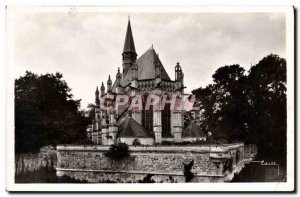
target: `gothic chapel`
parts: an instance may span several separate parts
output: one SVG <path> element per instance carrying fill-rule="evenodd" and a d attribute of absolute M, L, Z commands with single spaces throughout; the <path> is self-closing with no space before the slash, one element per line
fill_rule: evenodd
<path fill-rule="evenodd" d="M 87 133 L 88 137 L 96 144 L 103 145 L 109 145 L 121 142 L 131 145 L 151 145 L 160 144 L 164 141 L 182 142 L 187 141 L 206 140 L 206 136 L 195 123 L 192 119 L 184 123 L 184 110 L 173 110 L 167 105 L 163 110 L 154 108 L 144 109 L 146 97 L 151 94 L 170 99 L 175 95 L 180 99 L 184 94 L 184 75 L 179 62 L 175 67 L 175 80 L 171 80 L 153 46 L 138 58 L 135 47 L 130 21 L 129 19 L 128 23 L 124 46 L 122 56 L 122 73 L 118 67 L 114 83 L 109 75 L 108 77 L 106 89 L 102 81 L 99 93 L 98 86 L 95 93 L 95 115 L 92 125 L 88 126 Z M 128 107 L 116 108 L 112 108 L 109 110 L 102 110 L 99 103 L 105 101 L 101 98 L 112 96 L 121 95 L 126 95 L 130 98 L 140 95 L 143 102 L 143 109 L 134 108 L 130 111 Z M 106 99 L 105 102 L 109 102 L 113 105 L 115 100 Z"/>

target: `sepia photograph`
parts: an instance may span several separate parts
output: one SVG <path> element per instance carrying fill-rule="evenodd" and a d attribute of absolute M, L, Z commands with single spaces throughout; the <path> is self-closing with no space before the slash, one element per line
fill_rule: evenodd
<path fill-rule="evenodd" d="M 7 190 L 12 191 L 221 191 L 295 191 L 294 158 L 295 133 L 294 76 L 294 7 L 253 7 L 249 8 L 191 7 L 113 7 L 45 6 L 25 7 L 6 6 L 7 100 L 7 132 Z"/>

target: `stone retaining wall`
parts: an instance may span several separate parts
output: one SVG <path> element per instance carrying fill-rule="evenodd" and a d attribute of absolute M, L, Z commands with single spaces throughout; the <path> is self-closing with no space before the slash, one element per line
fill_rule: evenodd
<path fill-rule="evenodd" d="M 119 161 L 113 160 L 104 156 L 104 154 L 109 148 L 109 146 L 57 146 L 57 176 L 67 175 L 74 178 L 91 182 L 103 182 L 107 181 L 128 182 L 136 182 L 142 179 L 149 174 L 153 175 L 152 179 L 158 182 L 168 182 L 170 178 L 178 182 L 185 182 L 184 169 L 184 165 L 194 161 L 191 171 L 194 176 L 191 182 L 219 182 L 230 181 L 233 177 L 234 173 L 238 173 L 244 166 L 244 144 L 241 143 L 237 144 L 215 145 L 191 146 L 129 146 L 130 157 Z"/>

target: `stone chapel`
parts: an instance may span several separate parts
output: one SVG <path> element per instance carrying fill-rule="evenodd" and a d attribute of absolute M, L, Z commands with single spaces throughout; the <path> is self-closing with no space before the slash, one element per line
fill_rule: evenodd
<path fill-rule="evenodd" d="M 88 137 L 96 144 L 103 145 L 109 145 L 121 142 L 131 145 L 151 145 L 160 144 L 164 141 L 180 142 L 187 141 L 206 140 L 206 136 L 196 124 L 193 120 L 184 120 L 184 110 L 173 110 L 168 102 L 162 110 L 152 105 L 149 109 L 145 109 L 146 101 L 149 95 L 155 95 L 162 99 L 170 99 L 174 97 L 180 101 L 184 93 L 184 75 L 180 64 L 176 62 L 175 69 L 175 80 L 171 79 L 165 69 L 157 53 L 154 49 L 152 45 L 145 53 L 138 57 L 135 47 L 130 20 L 128 20 L 127 30 L 125 40 L 122 56 L 122 72 L 118 67 L 114 82 L 109 74 L 105 89 L 103 81 L 100 90 L 96 87 L 95 98 L 95 115 L 92 125 L 88 126 L 87 133 Z M 125 95 L 129 97 L 128 103 L 132 102 L 138 95 L 142 101 L 142 109 L 136 107 L 129 109 L 128 105 L 117 108 L 114 107 L 116 103 L 115 95 Z M 100 109 L 101 104 L 112 106 L 107 110 Z"/>

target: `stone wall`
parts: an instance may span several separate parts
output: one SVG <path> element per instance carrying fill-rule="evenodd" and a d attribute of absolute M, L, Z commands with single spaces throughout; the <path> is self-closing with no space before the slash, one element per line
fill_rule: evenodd
<path fill-rule="evenodd" d="M 67 175 L 74 178 L 91 182 L 103 182 L 107 180 L 121 182 L 135 182 L 141 180 L 149 174 L 153 175 L 152 179 L 158 182 L 168 182 L 170 178 L 178 182 L 185 182 L 184 167 L 193 161 L 194 163 L 191 170 L 194 176 L 191 182 L 219 182 L 230 181 L 233 177 L 234 173 L 238 173 L 244 166 L 244 146 L 241 142 L 240 144 L 216 145 L 190 146 L 129 146 L 130 157 L 119 161 L 112 160 L 103 155 L 109 148 L 109 146 L 57 146 L 57 176 Z"/>

